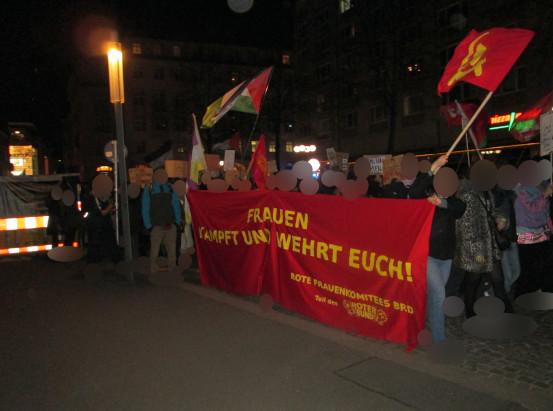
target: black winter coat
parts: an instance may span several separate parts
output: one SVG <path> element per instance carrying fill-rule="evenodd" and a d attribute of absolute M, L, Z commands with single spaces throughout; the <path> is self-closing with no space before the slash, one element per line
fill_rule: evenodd
<path fill-rule="evenodd" d="M 456 197 L 451 197 L 445 200 L 446 207 L 436 207 L 431 229 L 430 240 L 430 245 L 429 256 L 437 259 L 446 260 L 453 258 L 455 250 L 456 233 L 455 220 L 462 217 L 466 208 L 465 203 Z"/>

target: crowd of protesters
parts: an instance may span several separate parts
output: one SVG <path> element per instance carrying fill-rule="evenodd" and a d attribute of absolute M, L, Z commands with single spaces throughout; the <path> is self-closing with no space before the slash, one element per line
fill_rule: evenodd
<path fill-rule="evenodd" d="M 475 316 L 474 305 L 480 296 L 493 295 L 504 302 L 506 312 L 513 312 L 513 301 L 520 295 L 540 290 L 553 292 L 553 247 L 551 241 L 550 199 L 553 193 L 553 186 L 547 181 L 533 183 L 522 181 L 512 190 L 505 190 L 498 187 L 480 187 L 468 177 L 468 170 L 460 171 L 459 186 L 456 193 L 446 198 L 435 191 L 433 184 L 434 176 L 449 160 L 444 155 L 435 161 L 428 172 L 419 172 L 410 178 L 395 179 L 384 186 L 378 176 L 370 176 L 367 197 L 402 199 L 425 199 L 436 207 L 431 229 L 427 270 L 427 317 L 434 341 L 438 342 L 446 340 L 445 319 L 443 307 L 446 296 L 464 297 L 466 317 Z M 138 198 L 130 201 L 131 228 L 134 257 L 149 255 L 151 273 L 159 272 L 158 259 L 159 254 L 167 256 L 169 270 L 175 270 L 180 249 L 190 246 L 190 238 L 182 240 L 186 233 L 183 199 L 178 197 L 167 180 L 144 186 Z M 121 257 L 114 233 L 114 210 L 113 198 L 99 198 L 90 190 L 83 195 L 83 213 L 88 241 L 88 260 L 94 262 L 106 259 L 116 262 Z M 64 230 L 69 242 L 73 240 L 75 228 L 74 215 L 61 205 L 50 201 L 51 224 L 58 225 L 63 220 L 72 224 Z M 319 194 L 336 194 L 338 190 L 320 184 Z M 200 185 L 198 189 L 206 189 L 206 185 Z"/>

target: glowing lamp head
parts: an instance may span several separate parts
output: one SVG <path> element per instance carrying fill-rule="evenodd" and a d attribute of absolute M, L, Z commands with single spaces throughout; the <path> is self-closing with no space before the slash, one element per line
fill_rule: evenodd
<path fill-rule="evenodd" d="M 125 100 L 124 95 L 123 64 L 123 54 L 121 50 L 121 43 L 112 43 L 109 48 L 107 53 L 108 59 L 109 82 L 110 94 L 110 99 L 111 103 L 124 103 Z"/>
<path fill-rule="evenodd" d="M 314 158 L 313 158 L 308 161 L 308 162 L 311 166 L 314 172 L 315 172 L 319 171 L 320 167 L 320 162 L 318 159 Z"/>

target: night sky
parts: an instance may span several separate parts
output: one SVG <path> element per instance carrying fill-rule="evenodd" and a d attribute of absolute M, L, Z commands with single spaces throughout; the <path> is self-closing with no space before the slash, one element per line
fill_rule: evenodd
<path fill-rule="evenodd" d="M 230 10 L 226 0 L 186 0 L 126 1 L 102 0 L 74 1 L 38 0 L 6 0 L 0 6 L 0 12 L 3 17 L 1 46 L 2 54 L 2 86 L 0 90 L 0 123 L 3 128 L 7 122 L 26 121 L 35 123 L 50 149 L 57 149 L 61 140 L 62 121 L 68 110 L 66 94 L 68 76 L 71 71 L 71 64 L 79 54 L 76 30 L 84 19 L 92 15 L 104 17 L 116 23 L 117 27 L 129 34 L 166 39 L 227 43 L 263 47 L 291 48 L 292 38 L 292 0 L 255 0 L 252 8 L 247 13 L 237 14 Z M 239 3 L 248 3 L 248 0 L 233 0 Z"/>

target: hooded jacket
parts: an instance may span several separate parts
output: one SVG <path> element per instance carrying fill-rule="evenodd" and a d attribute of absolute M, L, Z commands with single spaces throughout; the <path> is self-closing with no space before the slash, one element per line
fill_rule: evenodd
<path fill-rule="evenodd" d="M 145 188 L 142 197 L 142 215 L 145 228 L 149 230 L 152 226 L 173 224 L 180 225 L 182 220 L 180 203 L 177 195 L 168 183 L 165 184 L 153 183 L 150 189 Z"/>

